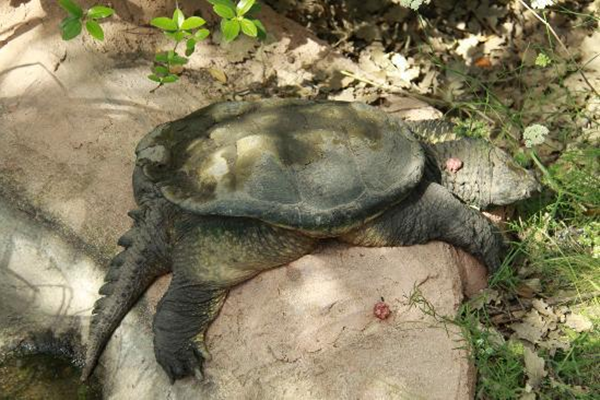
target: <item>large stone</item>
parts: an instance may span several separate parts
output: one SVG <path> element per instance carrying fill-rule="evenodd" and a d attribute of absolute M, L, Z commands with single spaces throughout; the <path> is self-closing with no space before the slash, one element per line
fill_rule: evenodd
<path fill-rule="evenodd" d="M 91 309 L 109 258 L 117 251 L 116 238 L 130 226 L 125 212 L 134 206 L 130 184 L 136 142 L 155 125 L 177 118 L 214 101 L 231 98 L 233 92 L 289 93 L 290 88 L 302 93 L 305 80 L 335 80 L 339 70 L 357 68 L 297 25 L 264 9 L 262 17 L 273 39 L 258 50 L 251 40 L 227 47 L 210 42 L 200 45 L 182 81 L 149 94 L 152 84 L 146 78 L 155 49 L 167 47 L 161 34 L 132 22 L 144 11 L 144 18 L 158 16 L 172 9 L 172 2 L 134 1 L 118 6 L 122 16 L 105 22 L 106 40 L 100 44 L 86 37 L 68 42 L 60 41 L 57 26 L 63 14 L 54 1 L 0 3 L 0 144 L 0 236 L 0 350 L 7 350 L 31 332 L 49 330 L 59 336 L 70 330 L 85 341 Z M 207 338 L 215 360 L 206 363 L 206 383 L 186 379 L 171 386 L 153 358 L 151 327 L 152 306 L 163 293 L 169 278 L 161 279 L 116 331 L 98 368 L 108 398 L 257 398 L 472 398 L 473 371 L 454 326 L 441 324 L 409 304 L 409 297 L 419 290 L 439 315 L 453 316 L 462 298 L 463 281 L 482 272 L 481 265 L 458 261 L 455 250 L 444 243 L 393 249 L 348 248 L 334 243 L 286 267 L 269 271 L 233 290 Z M 382 296 L 392 310 L 390 319 L 375 319 L 372 308 Z M 418 109 L 422 117 L 436 112 L 420 103 L 411 102 L 399 115 Z M 224 71 L 229 80 L 224 84 L 211 78 L 208 67 Z M 189 14 L 196 1 L 179 2 Z"/>
<path fill-rule="evenodd" d="M 151 289 L 147 300 L 125 319 L 109 344 L 98 368 L 107 398 L 186 399 L 253 398 L 303 399 L 376 398 L 410 398 L 439 399 L 472 397 L 473 371 L 457 327 L 442 320 L 454 316 L 462 298 L 463 283 L 454 250 L 447 244 L 437 242 L 426 245 L 398 248 L 361 248 L 329 243 L 319 250 L 288 265 L 264 273 L 232 290 L 219 316 L 208 332 L 208 344 L 214 360 L 205 364 L 206 381 L 201 383 L 191 378 L 170 385 L 166 376 L 155 361 L 152 346 L 151 319 L 156 303 L 166 288 L 169 279 L 162 279 Z M 56 337 L 71 333 L 79 349 L 78 333 L 85 335 L 92 305 L 102 278 L 102 268 L 50 228 L 31 221 L 28 216 L 5 205 L 0 207 L 0 290 L 0 350 L 6 351 L 34 332 L 52 331 Z M 389 318 L 380 321 L 374 314 L 374 305 L 383 299 L 392 312 Z"/>

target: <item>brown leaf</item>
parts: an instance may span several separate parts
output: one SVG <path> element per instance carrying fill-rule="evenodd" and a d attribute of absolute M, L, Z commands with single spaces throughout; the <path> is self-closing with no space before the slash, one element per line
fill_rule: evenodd
<path fill-rule="evenodd" d="M 212 77 L 216 80 L 224 84 L 228 83 L 227 82 L 227 77 L 224 71 L 219 69 L 213 68 L 209 68 L 208 70 Z"/>
<path fill-rule="evenodd" d="M 516 292 L 520 297 L 529 298 L 533 298 L 535 293 L 534 289 L 527 285 L 523 283 L 516 288 Z"/>
<path fill-rule="evenodd" d="M 477 58 L 474 63 L 475 65 L 476 66 L 480 68 L 488 69 L 492 67 L 492 63 L 490 58 L 485 56 L 483 57 Z"/>
<path fill-rule="evenodd" d="M 545 363 L 544 359 L 540 357 L 533 351 L 526 346 L 524 348 L 524 359 L 526 372 L 528 379 L 528 383 L 533 389 L 539 386 L 543 379 L 543 378 L 547 376 L 547 371 L 544 370 Z"/>
<path fill-rule="evenodd" d="M 593 329 L 593 324 L 591 320 L 586 317 L 580 314 L 569 314 L 566 318 L 565 326 L 571 328 L 577 332 L 589 331 Z"/>
<path fill-rule="evenodd" d="M 522 322 L 514 323 L 510 325 L 511 328 L 519 338 L 524 339 L 532 343 L 536 343 L 548 332 L 548 327 L 535 308 L 529 312 L 525 317 Z"/>

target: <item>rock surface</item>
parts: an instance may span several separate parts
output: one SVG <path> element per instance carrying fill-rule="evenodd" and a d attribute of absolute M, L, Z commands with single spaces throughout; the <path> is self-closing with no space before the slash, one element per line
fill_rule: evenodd
<path fill-rule="evenodd" d="M 63 15 L 55 2 L 1 2 L 0 11 L 0 196 L 0 212 L 0 349 L 10 348 L 28 332 L 49 329 L 59 334 L 73 328 L 85 338 L 91 309 L 109 257 L 117 252 L 116 238 L 130 226 L 125 212 L 133 207 L 130 179 L 136 142 L 155 125 L 180 117 L 211 102 L 232 98 L 231 93 L 245 91 L 256 97 L 283 94 L 303 95 L 308 82 L 316 78 L 335 86 L 341 69 L 353 70 L 355 66 L 330 50 L 302 28 L 264 8 L 262 18 L 273 38 L 260 48 L 249 40 L 226 46 L 210 41 L 200 46 L 181 82 L 150 94 L 151 84 L 146 78 L 154 49 L 166 46 L 160 34 L 136 23 L 172 11 L 173 2 L 136 1 L 118 2 L 119 17 L 105 23 L 106 41 L 100 44 L 86 37 L 68 42 L 60 40 L 57 25 Z M 464 263 L 448 245 L 433 243 L 424 246 L 390 249 L 348 248 L 334 243 L 290 265 L 263 274 L 233 290 L 207 338 L 214 360 L 206 364 L 206 383 L 186 379 L 171 386 L 153 358 L 151 327 L 152 306 L 162 294 L 169 278 L 160 279 L 118 329 L 108 347 L 99 368 L 108 398 L 248 398 L 330 399 L 391 398 L 463 399 L 472 397 L 474 372 L 463 350 L 457 350 L 457 331 L 451 324 L 444 327 L 407 303 L 417 287 L 440 315 L 452 315 L 461 301 L 464 282 L 477 275 L 481 287 L 482 267 L 467 257 Z M 436 112 L 420 103 L 396 101 L 400 115 L 433 116 Z M 383 297 L 393 314 L 381 321 L 373 315 L 373 306 Z M 209 68 L 222 70 L 228 78 L 225 84 L 211 78 Z M 193 1 L 178 2 L 191 15 Z"/>

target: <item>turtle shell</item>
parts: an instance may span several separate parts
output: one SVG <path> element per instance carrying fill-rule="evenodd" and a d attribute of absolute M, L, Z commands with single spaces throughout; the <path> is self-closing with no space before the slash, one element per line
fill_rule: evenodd
<path fill-rule="evenodd" d="M 161 125 L 144 137 L 136 149 L 137 161 L 147 177 L 157 185 L 166 199 L 187 210 L 198 214 L 256 218 L 276 225 L 295 229 L 319 236 L 332 236 L 365 222 L 406 197 L 422 177 L 425 159 L 421 146 L 402 122 L 373 107 L 358 103 L 278 99 L 253 102 L 237 102 L 217 103 L 199 110 L 182 119 Z"/>

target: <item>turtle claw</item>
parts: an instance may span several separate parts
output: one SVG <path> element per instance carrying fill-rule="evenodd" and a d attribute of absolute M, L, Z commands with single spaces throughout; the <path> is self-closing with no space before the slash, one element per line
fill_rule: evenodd
<path fill-rule="evenodd" d="M 197 348 L 195 344 L 189 343 L 188 345 L 174 352 L 159 350 L 156 351 L 156 359 L 163 369 L 169 378 L 171 384 L 174 384 L 176 380 L 191 376 L 195 376 L 200 380 L 204 379 L 201 370 L 204 359 L 202 351 Z"/>

